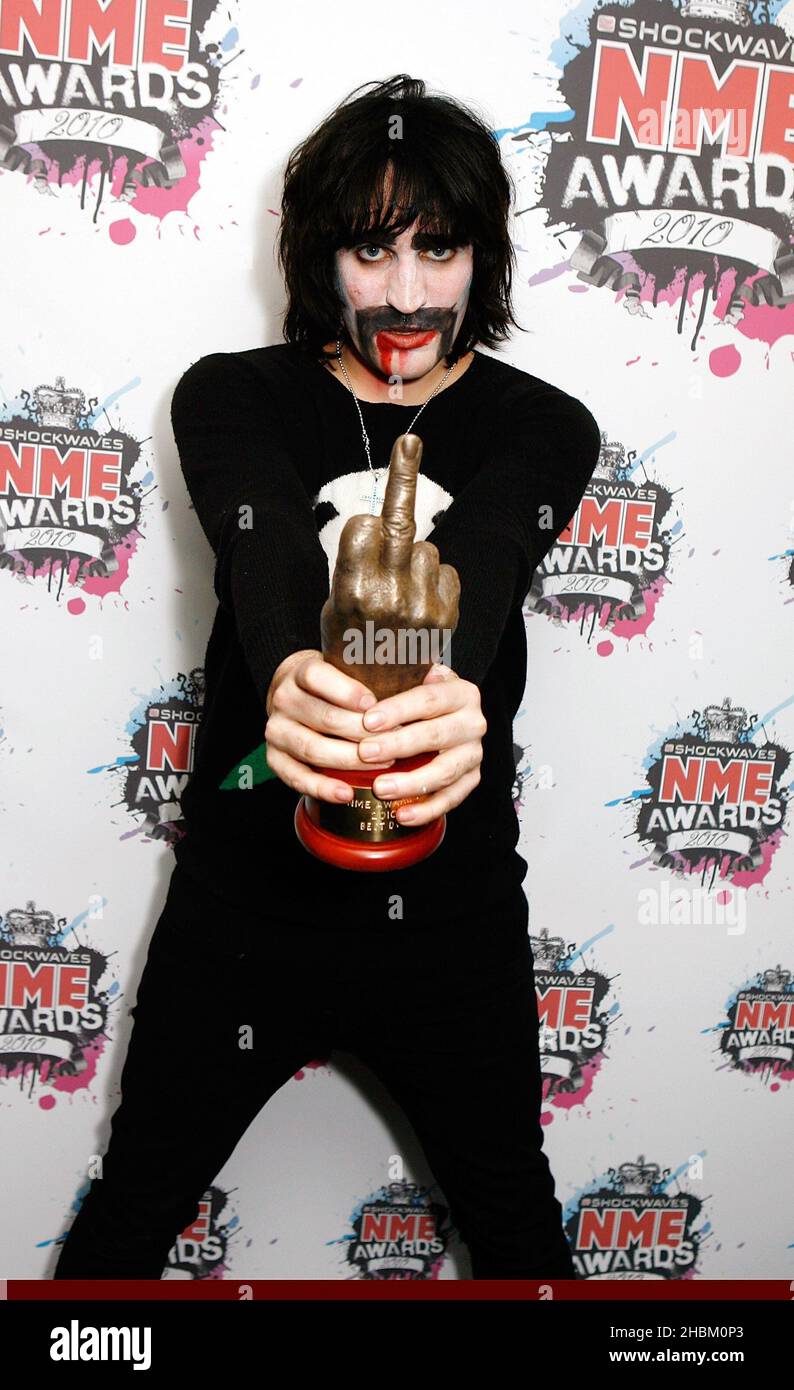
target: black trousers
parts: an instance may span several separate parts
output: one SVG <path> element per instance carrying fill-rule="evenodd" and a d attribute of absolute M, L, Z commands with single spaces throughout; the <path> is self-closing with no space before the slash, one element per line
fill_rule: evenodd
<path fill-rule="evenodd" d="M 298 927 L 265 914 L 256 922 L 201 888 L 177 865 L 148 952 L 132 1013 L 134 1021 L 101 1178 L 94 1178 L 62 1247 L 53 1278 L 160 1278 L 176 1236 L 195 1218 L 202 1197 L 261 1108 L 300 1068 L 338 1048 L 353 1054 L 378 1076 L 409 1119 L 470 1255 L 474 1279 L 575 1277 L 543 1141 L 537 1011 L 525 896 L 519 888 L 486 919 L 470 917 L 410 931 L 398 921 L 371 930 L 329 923 Z M 241 1028 L 253 1027 L 253 1047 L 240 1047 Z M 213 1023 L 204 1022 L 211 1000 Z"/>

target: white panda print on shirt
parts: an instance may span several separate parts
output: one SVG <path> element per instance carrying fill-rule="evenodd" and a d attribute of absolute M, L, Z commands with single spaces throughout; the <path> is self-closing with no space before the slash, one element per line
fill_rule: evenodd
<path fill-rule="evenodd" d="M 372 507 L 373 477 L 369 470 L 359 470 L 339 476 L 323 486 L 313 500 L 315 518 L 321 542 L 328 558 L 330 584 L 335 566 L 339 540 L 344 524 L 351 516 L 359 514 L 380 514 L 389 471 L 386 467 L 378 483 L 376 505 Z M 420 473 L 417 479 L 415 513 L 416 525 L 415 540 L 424 540 L 437 523 L 439 516 L 453 500 L 452 495 L 442 486 Z"/>

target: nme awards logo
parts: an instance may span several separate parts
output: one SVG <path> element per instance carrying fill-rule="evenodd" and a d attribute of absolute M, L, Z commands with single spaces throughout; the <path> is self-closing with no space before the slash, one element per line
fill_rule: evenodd
<path fill-rule="evenodd" d="M 153 839 L 162 839 L 173 846 L 182 836 L 181 799 L 193 768 L 205 690 L 203 668 L 194 668 L 188 676 L 180 672 L 168 689 L 162 688 L 158 695 L 145 701 L 135 712 L 128 726 L 133 752 L 119 759 L 112 769 L 124 771 L 123 800 L 128 810 L 144 817 L 143 833 Z"/>
<path fill-rule="evenodd" d="M 169 1252 L 168 1260 L 161 1277 L 167 1279 L 221 1279 L 228 1273 L 227 1258 L 231 1234 L 239 1224 L 239 1218 L 229 1211 L 224 1220 L 222 1217 L 228 1206 L 228 1194 L 216 1186 L 211 1186 L 200 1201 L 196 1216 L 180 1234 Z"/>
<path fill-rule="evenodd" d="M 345 1238 L 347 1261 L 355 1271 L 351 1277 L 365 1280 L 434 1279 L 439 1277 L 452 1229 L 448 1222 L 448 1209 L 441 1203 L 429 1200 L 428 1192 L 412 1182 L 396 1181 L 384 1186 L 375 1198 L 363 1203 L 353 1220 L 353 1235 Z"/>
<path fill-rule="evenodd" d="M 791 236 L 794 213 L 794 172 L 790 129 L 794 79 L 793 37 L 768 19 L 769 5 L 743 0 L 640 0 L 597 6 L 588 23 L 588 41 L 564 67 L 559 84 L 572 118 L 551 130 L 540 201 L 553 220 L 580 234 L 569 263 L 585 283 L 622 292 L 625 309 L 645 317 L 660 299 L 681 304 L 677 331 L 681 331 L 691 283 L 702 276 L 702 295 L 691 345 L 694 350 L 709 300 L 720 301 L 723 320 L 736 326 L 749 305 L 780 309 L 794 301 L 794 259 Z"/>
<path fill-rule="evenodd" d="M 65 581 L 89 591 L 105 593 L 114 585 L 119 588 L 128 571 L 129 558 L 138 539 L 143 492 L 140 485 L 129 480 L 141 452 L 139 443 L 117 428 L 104 432 L 95 427 L 98 398 L 87 400 L 82 389 L 66 386 L 64 377 L 58 376 L 54 385 L 39 385 L 31 392 L 21 391 L 22 412 L 0 422 L 0 565 L 27 580 L 46 576 L 49 585 L 58 571 L 58 597 Z"/>
<path fill-rule="evenodd" d="M 617 1020 L 616 1005 L 605 1007 L 610 985 L 609 978 L 597 971 L 589 969 L 574 971 L 572 967 L 579 953 L 573 943 L 566 945 L 561 937 L 550 937 L 545 927 L 538 937 L 530 934 L 539 1021 L 540 1059 L 544 1101 L 564 1106 L 583 1102 L 590 1093 L 594 1079 L 604 1060 L 609 1025 Z"/>
<path fill-rule="evenodd" d="M 751 740 L 756 726 L 751 727 L 746 709 L 734 706 L 727 697 L 721 706 L 713 705 L 692 714 L 693 730 L 663 740 L 658 753 L 651 761 L 646 776 L 651 789 L 641 803 L 635 830 L 640 839 L 651 842 L 654 862 L 678 875 L 700 868 L 705 872 L 710 861 L 721 878 L 768 868 L 781 837 L 789 796 L 783 783 L 792 755 L 771 740 L 760 745 Z"/>
<path fill-rule="evenodd" d="M 636 624 L 641 618 L 650 621 L 664 584 L 672 543 L 672 533 L 661 525 L 671 506 L 673 496 L 660 484 L 649 479 L 636 483 L 631 476 L 636 455 L 617 442 L 610 442 L 602 430 L 598 463 L 576 512 L 532 577 L 531 586 L 524 605 L 527 610 L 569 620 L 590 610 L 601 631 L 617 622 Z"/>
<path fill-rule="evenodd" d="M 703 1230 L 696 1227 L 704 1204 L 694 1194 L 680 1191 L 672 1194 L 663 1191 L 671 1173 L 640 1155 L 637 1161 L 622 1164 L 618 1170 L 610 1169 L 601 1186 L 580 1196 L 565 1216 L 565 1227 L 578 1277 L 594 1279 L 664 1279 L 692 1277 L 698 1260 Z"/>
<path fill-rule="evenodd" d="M 778 966 L 758 973 L 757 982 L 741 987 L 727 1008 L 728 1022 L 721 1026 L 720 1051 L 733 1068 L 761 1078 L 772 1089 L 779 1089 L 780 1082 L 794 1082 L 794 989 L 791 972 Z"/>
<path fill-rule="evenodd" d="M 132 203 L 141 187 L 172 188 L 187 177 L 187 160 L 194 166 L 209 131 L 208 121 L 217 103 L 220 71 L 228 60 L 219 43 L 202 44 L 203 32 L 219 0 L 36 0 L 4 0 L 0 8 L 0 169 L 22 172 L 44 195 L 55 196 L 66 183 L 81 184 L 81 199 L 87 183 L 98 177 L 98 201 L 106 185 L 117 200 Z"/>
<path fill-rule="evenodd" d="M 0 917 L 0 1075 L 21 1077 L 32 1068 L 33 1077 L 67 1091 L 85 1087 L 94 1076 L 96 1060 L 105 1042 L 110 998 L 116 987 L 100 991 L 99 982 L 107 968 L 107 956 L 87 946 L 69 948 L 62 942 L 67 918 L 55 919 L 53 913 L 28 902 L 25 909 L 13 908 Z"/>

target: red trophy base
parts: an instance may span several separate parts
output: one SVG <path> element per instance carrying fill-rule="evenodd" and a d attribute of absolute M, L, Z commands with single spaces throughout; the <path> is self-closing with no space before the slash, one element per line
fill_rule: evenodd
<path fill-rule="evenodd" d="M 391 813 L 398 806 L 410 803 L 421 803 L 427 798 L 421 795 L 388 799 L 378 798 L 371 789 L 375 778 L 384 773 L 409 771 L 422 766 L 432 760 L 434 753 L 423 753 L 408 758 L 396 759 L 390 767 L 351 771 L 321 768 L 315 770 L 352 785 L 355 793 L 352 803 L 330 803 L 304 795 L 297 805 L 294 821 L 296 833 L 303 846 L 316 857 L 336 866 L 356 871 L 375 872 L 407 867 L 429 856 L 443 840 L 446 827 L 445 814 L 416 828 L 400 824 Z"/>

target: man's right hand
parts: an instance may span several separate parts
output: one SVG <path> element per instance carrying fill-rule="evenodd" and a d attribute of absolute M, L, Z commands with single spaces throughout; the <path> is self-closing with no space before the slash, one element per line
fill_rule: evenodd
<path fill-rule="evenodd" d="M 376 696 L 367 686 L 325 661 L 320 650 L 306 649 L 291 654 L 279 665 L 271 681 L 266 700 L 267 721 L 264 733 L 268 766 L 279 778 L 294 789 L 316 799 L 338 803 L 352 799 L 353 791 L 348 784 L 317 772 L 312 765 L 337 769 L 372 769 L 372 764 L 358 758 L 358 741 L 369 735 L 362 721 L 363 712 L 376 702 Z M 393 759 L 381 765 L 391 766 Z"/>

